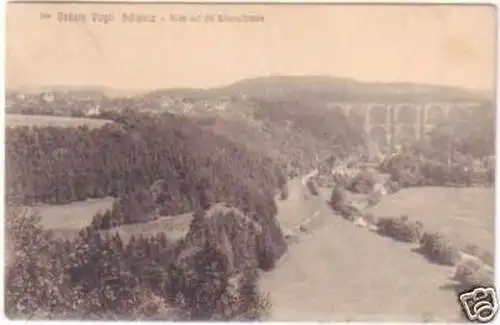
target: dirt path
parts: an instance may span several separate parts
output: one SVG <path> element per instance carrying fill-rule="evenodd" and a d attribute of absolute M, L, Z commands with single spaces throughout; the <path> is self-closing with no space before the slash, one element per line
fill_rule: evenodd
<path fill-rule="evenodd" d="M 309 178 L 314 176 L 318 171 L 315 170 L 304 176 L 292 179 L 289 183 L 289 195 L 288 199 L 283 201 L 278 200 L 278 213 L 277 217 L 280 224 L 283 229 L 291 230 L 297 227 L 304 219 L 309 217 L 318 210 L 318 203 L 323 202 L 318 200 L 318 198 L 311 195 L 306 187 L 306 183 Z"/>
<path fill-rule="evenodd" d="M 297 202 L 303 192 L 299 183 L 293 183 L 290 189 L 290 202 L 283 202 L 278 219 L 286 226 L 298 221 L 305 212 L 316 213 L 315 219 L 321 220 L 322 226 L 309 233 L 301 233 L 298 243 L 290 245 L 288 254 L 278 268 L 266 274 L 262 280 L 262 289 L 271 295 L 272 306 L 271 321 L 457 321 L 461 313 L 454 292 L 439 288 L 448 283 L 453 268 L 429 264 L 423 257 L 413 253 L 408 245 L 398 243 L 370 232 L 364 228 L 357 228 L 351 223 L 333 214 L 320 197 L 313 197 Z"/>

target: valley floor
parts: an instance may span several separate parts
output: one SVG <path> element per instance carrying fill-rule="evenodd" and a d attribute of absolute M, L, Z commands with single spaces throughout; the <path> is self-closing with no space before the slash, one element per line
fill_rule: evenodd
<path fill-rule="evenodd" d="M 308 196 L 298 182 L 290 187 L 290 200 L 280 202 L 279 220 L 285 229 L 308 214 L 315 216 L 317 226 L 309 231 L 301 232 L 295 243 L 290 244 L 288 254 L 275 270 L 266 274 L 262 280 L 263 292 L 269 292 L 272 304 L 271 321 L 438 321 L 461 321 L 462 314 L 455 292 L 448 288 L 454 268 L 429 263 L 424 257 L 412 251 L 415 246 L 396 242 L 392 239 L 380 236 L 364 228 L 355 227 L 352 223 L 334 214 L 326 204 L 325 197 Z M 401 190 L 400 195 L 416 199 L 434 195 L 438 192 L 453 192 L 455 199 L 470 197 L 470 192 L 477 193 L 473 201 L 483 207 L 483 211 L 475 210 L 476 215 L 485 213 L 493 207 L 493 195 L 473 189 L 420 189 Z M 426 205 L 427 212 L 438 218 L 444 219 L 450 210 L 443 206 L 439 207 Z M 380 204 L 383 212 L 390 212 L 393 198 L 387 196 Z M 391 212 L 399 214 L 404 200 L 400 199 L 399 204 Z M 301 204 L 293 200 L 306 198 Z M 470 202 L 465 201 L 471 210 Z M 442 225 L 444 221 L 433 226 Z"/>
<path fill-rule="evenodd" d="M 369 321 L 380 320 L 391 321 L 456 320 L 460 314 L 459 306 L 453 292 L 439 288 L 449 282 L 453 268 L 429 264 L 423 257 L 412 252 L 408 245 L 396 243 L 391 239 L 379 236 L 362 228 L 356 228 L 349 222 L 332 215 L 325 215 L 323 225 L 312 233 L 301 237 L 300 242 L 290 246 L 288 255 L 278 268 L 265 276 L 262 281 L 263 290 L 270 293 L 273 308 L 271 319 L 275 321 Z"/>

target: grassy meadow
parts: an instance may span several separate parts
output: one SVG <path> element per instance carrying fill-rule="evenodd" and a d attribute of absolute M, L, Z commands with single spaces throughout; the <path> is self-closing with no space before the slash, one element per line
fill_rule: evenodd
<path fill-rule="evenodd" d="M 35 126 L 40 127 L 47 126 L 70 127 L 76 127 L 85 125 L 92 128 L 96 128 L 108 123 L 112 123 L 109 120 L 86 118 L 57 116 L 39 115 L 8 114 L 6 114 L 5 119 L 5 123 L 6 127 L 29 126 Z"/>
<path fill-rule="evenodd" d="M 441 233 L 445 235 L 462 248 L 468 245 L 475 245 L 481 251 L 494 255 L 494 248 L 495 244 L 494 237 L 495 222 L 494 205 L 494 188 L 469 188 L 419 187 L 404 189 L 397 193 L 383 198 L 381 202 L 367 210 L 376 216 L 395 217 L 406 215 L 411 219 L 421 221 L 424 225 L 424 229 Z"/>

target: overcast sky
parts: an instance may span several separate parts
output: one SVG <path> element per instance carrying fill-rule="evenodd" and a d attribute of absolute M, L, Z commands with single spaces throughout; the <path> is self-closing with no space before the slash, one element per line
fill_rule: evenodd
<path fill-rule="evenodd" d="M 168 87 L 208 87 L 228 84 L 244 78 L 279 74 L 294 75 L 326 75 L 352 78 L 369 81 L 403 81 L 451 85 L 486 91 L 494 90 L 495 60 L 495 12 L 492 6 L 347 6 L 334 5 L 300 6 L 241 5 L 237 6 L 167 5 L 11 5 L 7 5 L 7 58 L 6 67 L 8 87 L 51 85 L 101 85 L 124 89 L 146 89 Z M 169 14 L 223 13 L 234 14 L 260 14 L 266 20 L 262 23 L 173 23 L 167 22 L 132 24 L 116 22 L 105 25 L 86 23 L 63 23 L 39 20 L 40 11 L 51 12 L 54 16 L 59 12 L 84 12 L 89 20 L 91 12 L 112 12 L 119 21 L 121 13 L 137 12 L 164 15 L 167 20 Z"/>

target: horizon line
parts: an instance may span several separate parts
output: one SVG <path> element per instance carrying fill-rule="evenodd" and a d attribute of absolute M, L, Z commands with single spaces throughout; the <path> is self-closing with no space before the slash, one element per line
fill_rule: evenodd
<path fill-rule="evenodd" d="M 13 87 L 8 87 L 8 81 L 6 81 L 4 90 L 9 91 L 21 91 L 27 88 L 48 88 L 52 87 L 85 88 L 89 88 L 106 89 L 116 91 L 151 92 L 161 90 L 183 89 L 186 90 L 210 90 L 224 88 L 231 86 L 243 81 L 252 80 L 263 78 L 318 78 L 342 80 L 356 82 L 362 84 L 374 84 L 397 85 L 409 85 L 446 88 L 482 94 L 494 93 L 495 89 L 490 90 L 466 87 L 457 85 L 425 83 L 414 81 L 371 81 L 342 76 L 338 76 L 315 74 L 271 74 L 269 75 L 265 75 L 253 76 L 245 78 L 237 79 L 231 82 L 207 87 L 185 86 L 165 86 L 142 88 L 122 88 L 104 84 L 79 84 L 75 83 L 61 84 L 54 83 L 48 84 L 29 84 Z"/>

